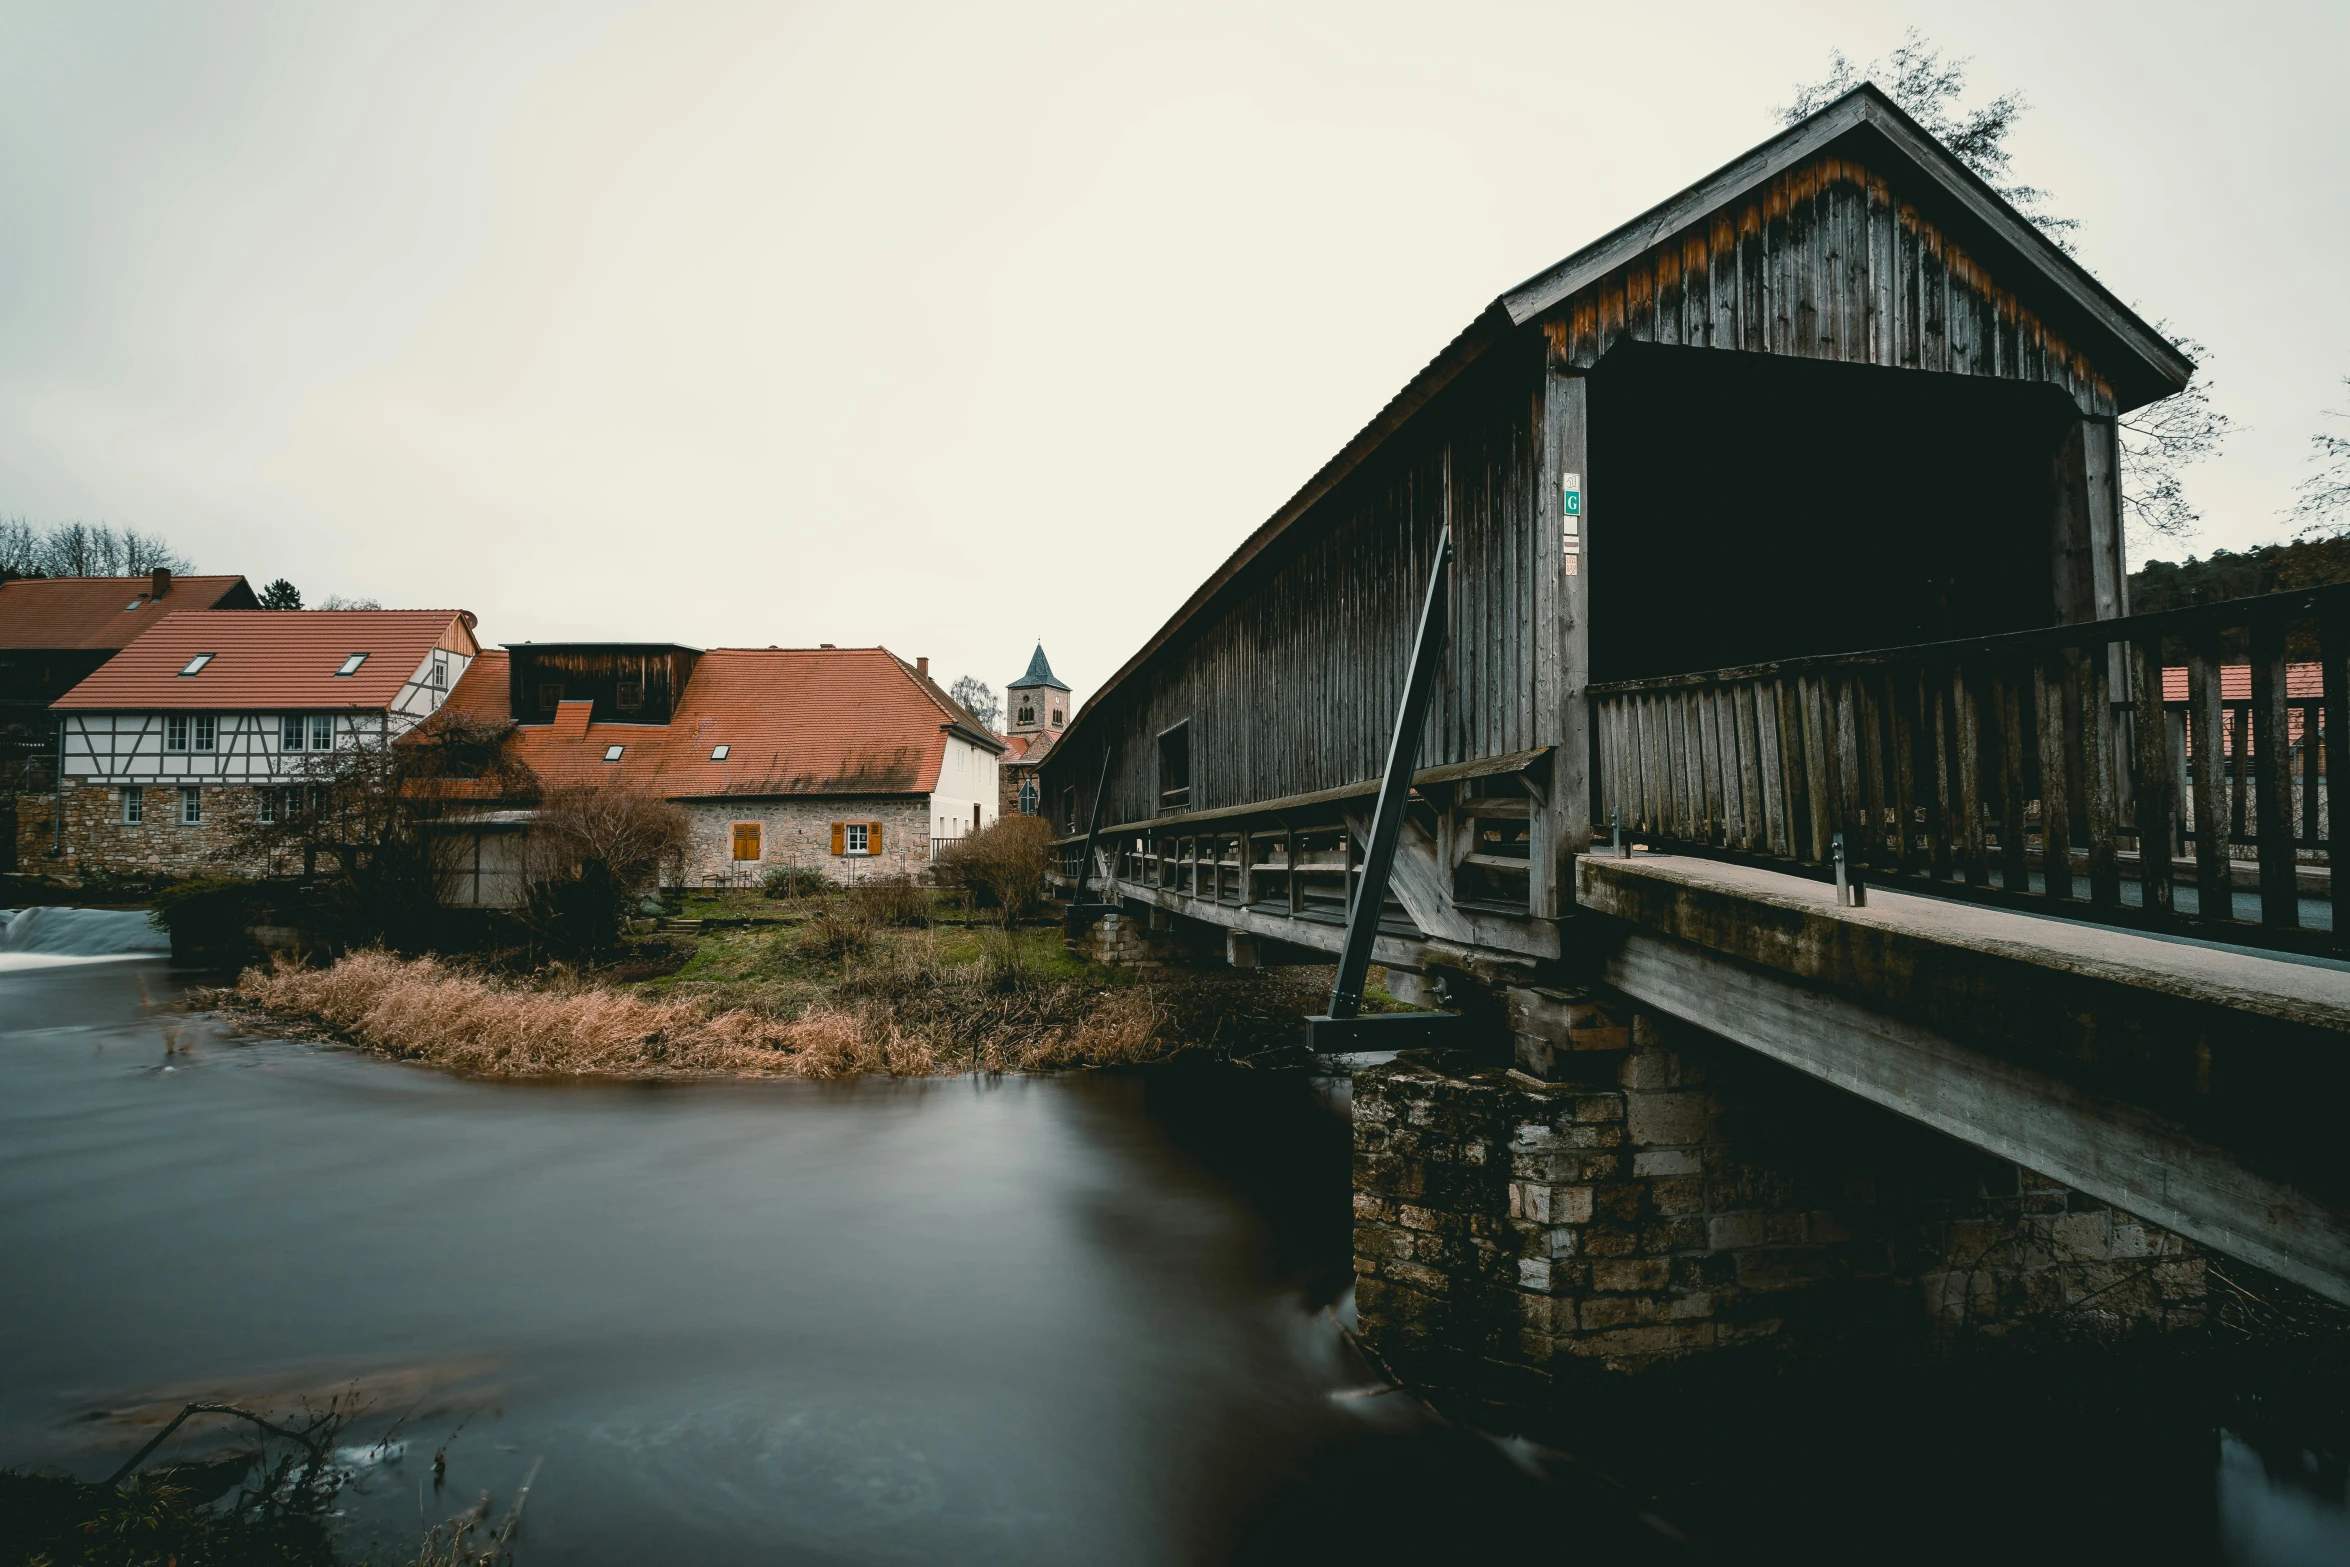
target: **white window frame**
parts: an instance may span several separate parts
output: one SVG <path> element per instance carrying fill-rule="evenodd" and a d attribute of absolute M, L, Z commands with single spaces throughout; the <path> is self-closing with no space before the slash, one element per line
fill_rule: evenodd
<path fill-rule="evenodd" d="M 144 803 L 142 786 L 122 786 L 120 790 L 121 804 L 120 821 L 126 825 L 144 825 Z"/>
<path fill-rule="evenodd" d="M 318 752 L 331 751 L 335 746 L 335 718 L 328 714 L 313 714 L 309 720 L 309 749 Z"/>
<path fill-rule="evenodd" d="M 296 753 L 305 749 L 308 726 L 307 716 L 299 714 L 281 714 L 280 727 L 280 749 L 286 753 Z"/>
<path fill-rule="evenodd" d="M 280 792 L 274 788 L 264 787 L 256 791 L 258 804 L 257 819 L 264 824 L 274 824 L 280 820 L 281 810 Z"/>
<path fill-rule="evenodd" d="M 179 788 L 180 797 L 178 819 L 179 825 L 200 825 L 203 819 L 202 802 L 202 791 L 200 787 L 184 785 Z"/>
<path fill-rule="evenodd" d="M 185 714 L 165 714 L 163 721 L 164 736 L 163 746 L 164 752 L 177 754 L 189 752 L 190 718 Z"/>
<path fill-rule="evenodd" d="M 446 650 L 437 649 L 433 651 L 430 678 L 430 687 L 436 691 L 448 689 L 448 654 Z"/>
<path fill-rule="evenodd" d="M 216 715 L 198 714 L 192 715 L 190 752 L 198 754 L 218 754 L 219 721 Z"/>
<path fill-rule="evenodd" d="M 869 856 L 871 852 L 869 845 L 869 824 L 865 822 L 844 822 L 843 849 L 844 856 Z"/>

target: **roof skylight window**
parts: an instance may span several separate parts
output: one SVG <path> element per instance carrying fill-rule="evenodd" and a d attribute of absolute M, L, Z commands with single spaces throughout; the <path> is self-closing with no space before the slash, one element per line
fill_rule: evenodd
<path fill-rule="evenodd" d="M 139 609 L 148 602 L 147 595 L 140 595 L 132 599 L 125 607 L 125 612 L 133 612 Z"/>
<path fill-rule="evenodd" d="M 216 656 L 213 652 L 203 652 L 192 657 L 178 673 L 181 677 L 193 676 L 202 671 Z"/>
<path fill-rule="evenodd" d="M 368 652 L 356 652 L 349 655 L 334 672 L 337 677 L 348 677 L 354 675 L 369 656 Z"/>
<path fill-rule="evenodd" d="M 615 762 L 622 758 L 625 747 L 621 744 L 614 744 L 607 747 L 604 756 L 605 762 Z"/>
<path fill-rule="evenodd" d="M 729 753 L 729 745 L 722 743 L 714 746 L 709 759 L 716 762 L 726 760 Z"/>

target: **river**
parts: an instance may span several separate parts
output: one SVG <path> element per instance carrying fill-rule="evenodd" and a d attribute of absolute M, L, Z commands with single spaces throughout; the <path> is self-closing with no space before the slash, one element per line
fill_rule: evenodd
<path fill-rule="evenodd" d="M 561 1086 L 474 1082 L 311 1043 L 245 1039 L 172 1008 L 180 983 L 161 958 L 15 955 L 0 949 L 0 1465 L 62 1464 L 94 1478 L 135 1446 L 159 1410 L 213 1395 L 288 1404 L 356 1387 L 377 1430 L 404 1412 L 404 1455 L 369 1466 L 351 1499 L 350 1539 L 395 1550 L 484 1490 L 502 1507 L 535 1464 L 523 1563 L 1189 1562 L 1694 1559 L 1607 1477 L 1656 1467 L 1656 1456 L 1592 1431 L 1575 1459 L 1452 1424 L 1376 1384 L 1339 1335 L 1349 1273 L 1344 1085 L 1295 1076 L 1193 1073 L 832 1084 L 785 1082 Z M 2254 1447 L 2210 1421 L 2167 1433 L 2143 1482 L 2114 1481 L 2110 1451 L 2050 1471 L 2019 1441 L 2012 1494 L 1966 1497 L 1927 1474 L 1911 1483 L 1841 1465 L 1812 1475 L 1778 1446 L 1770 1410 L 1724 1406 L 1717 1417 L 1754 1425 L 1748 1459 L 1704 1441 L 1701 1482 L 1666 1487 L 1711 1557 L 1926 1560 L 2031 1518 L 2063 1537 L 2135 1542 L 2153 1509 L 2185 1558 L 2262 1564 L 2346 1559 L 2341 1467 L 2333 1448 Z M 446 1488 L 433 1489 L 428 1454 L 446 1443 Z M 2125 1455 L 2150 1438 L 2112 1432 Z"/>

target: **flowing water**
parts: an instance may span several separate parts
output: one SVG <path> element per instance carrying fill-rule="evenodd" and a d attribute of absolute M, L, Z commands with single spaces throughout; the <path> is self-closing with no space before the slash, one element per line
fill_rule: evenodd
<path fill-rule="evenodd" d="M 473 1082 L 311 1043 L 240 1039 L 171 1007 L 178 985 L 162 959 L 0 949 L 0 1465 L 58 1464 L 99 1477 L 185 1400 L 227 1396 L 284 1407 L 354 1389 L 407 1444 L 365 1468 L 348 1517 L 351 1541 L 394 1550 L 486 1490 L 501 1508 L 535 1464 L 523 1562 L 1185 1562 L 1695 1559 L 1608 1478 L 1657 1461 L 1594 1429 L 1573 1458 L 1454 1425 L 1376 1383 L 1339 1335 L 1349 1264 L 1344 1086 L 1288 1076 L 1180 1073 L 978 1081 L 551 1086 Z M 1809 1474 L 1772 1408 L 1725 1404 L 1670 1489 L 1713 1559 L 1928 1559 L 2030 1517 L 2116 1543 L 2154 1531 L 2195 1558 L 2264 1563 L 2345 1559 L 2342 1473 L 2326 1450 L 2194 1424 L 2048 1466 L 2024 1435 L 1983 1496 L 1843 1459 Z M 2155 1473 L 2138 1464 L 2109 1461 L 2152 1440 Z M 127 938 L 127 927 L 92 921 L 88 942 Z"/>

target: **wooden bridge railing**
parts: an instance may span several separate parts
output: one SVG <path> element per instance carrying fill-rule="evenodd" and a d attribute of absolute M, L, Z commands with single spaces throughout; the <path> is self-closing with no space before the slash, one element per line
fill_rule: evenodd
<path fill-rule="evenodd" d="M 1840 835 L 1849 866 L 1868 881 L 2141 927 L 2307 951 L 2350 951 L 2350 885 L 2331 876 L 2331 825 L 2350 804 L 2350 773 L 2331 756 L 2338 736 L 2350 736 L 2350 584 L 2024 633 L 1593 685 L 1591 695 L 1596 853 L 1614 827 L 1643 842 L 1824 873 Z"/>

